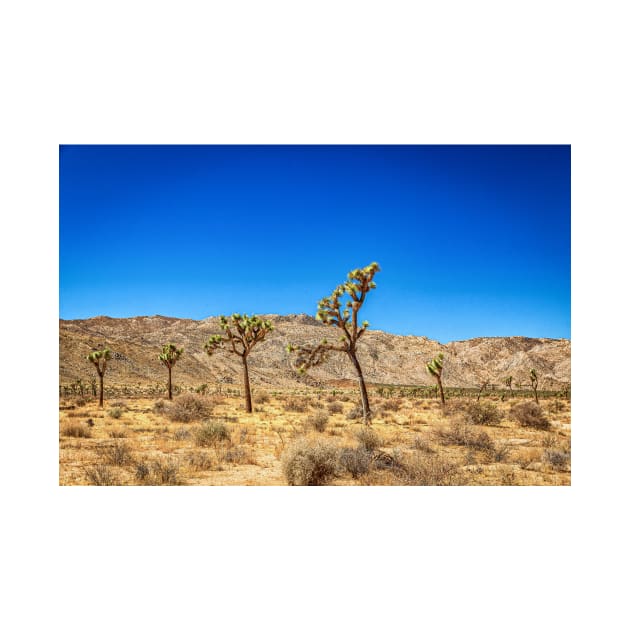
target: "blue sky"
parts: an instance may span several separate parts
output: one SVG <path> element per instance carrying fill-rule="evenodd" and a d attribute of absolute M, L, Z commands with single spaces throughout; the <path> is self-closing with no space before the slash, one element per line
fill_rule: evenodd
<path fill-rule="evenodd" d="M 196 319 L 234 312 L 315 314 L 317 301 L 345 279 L 347 271 L 377 260 L 382 269 L 361 313 L 375 328 L 399 334 L 425 335 L 443 342 L 480 336 L 515 335 L 570 338 L 570 146 L 156 146 L 65 146 L 60 147 L 60 318 L 69 319 L 106 315 L 117 317 L 158 314 Z"/>

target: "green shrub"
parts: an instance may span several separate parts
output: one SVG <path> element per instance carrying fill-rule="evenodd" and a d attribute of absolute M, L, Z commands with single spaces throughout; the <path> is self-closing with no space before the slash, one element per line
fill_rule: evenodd
<path fill-rule="evenodd" d="M 195 442 L 197 446 L 206 447 L 215 446 L 218 442 L 230 441 L 230 431 L 223 422 L 209 421 L 203 424 L 195 433 Z"/>
<path fill-rule="evenodd" d="M 122 408 L 117 406 L 118 407 L 111 407 L 107 412 L 109 416 L 115 419 L 119 419 L 121 417 L 123 413 L 123 409 Z"/>

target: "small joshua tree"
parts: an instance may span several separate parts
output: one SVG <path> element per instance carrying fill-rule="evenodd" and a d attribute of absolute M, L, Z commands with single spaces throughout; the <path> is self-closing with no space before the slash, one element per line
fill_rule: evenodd
<path fill-rule="evenodd" d="M 100 383 L 99 407 L 103 407 L 103 380 L 107 365 L 107 361 L 111 358 L 111 351 L 106 348 L 106 349 L 95 351 L 91 353 L 87 356 L 87 360 L 91 362 L 96 368 Z"/>
<path fill-rule="evenodd" d="M 480 384 L 480 388 L 477 397 L 477 401 L 479 401 L 482 393 L 488 386 L 490 382 L 489 380 L 485 380 Z"/>
<path fill-rule="evenodd" d="M 161 355 L 159 353 L 159 360 L 168 368 L 168 396 L 169 400 L 172 400 L 172 369 L 180 357 L 183 352 L 183 348 L 178 349 L 172 342 L 163 346 Z"/>
<path fill-rule="evenodd" d="M 211 336 L 204 346 L 207 353 L 210 357 L 217 349 L 227 347 L 228 351 L 238 355 L 243 363 L 246 409 L 247 414 L 252 412 L 252 402 L 247 359 L 251 351 L 256 344 L 263 341 L 268 333 L 274 330 L 270 321 L 266 321 L 255 315 L 250 316 L 234 313 L 230 319 L 222 315 L 220 319 L 220 326 L 224 334 Z"/>
<path fill-rule="evenodd" d="M 539 404 L 538 395 L 537 396 L 538 381 L 538 377 L 535 369 L 531 369 L 530 372 L 530 379 L 534 393 L 536 403 Z"/>
<path fill-rule="evenodd" d="M 371 413 L 366 386 L 360 364 L 357 357 L 357 343 L 370 324 L 366 321 L 358 324 L 358 313 L 369 291 L 377 287 L 372 278 L 381 269 L 375 261 L 366 267 L 351 271 L 346 282 L 336 287 L 330 296 L 322 299 L 318 304 L 317 319 L 326 325 L 338 327 L 342 333 L 336 345 L 324 340 L 315 347 L 299 347 L 288 344 L 287 351 L 296 353 L 295 367 L 301 373 L 325 361 L 331 352 L 343 352 L 348 355 L 357 373 L 361 395 L 364 424 L 371 424 Z M 349 298 L 344 306 L 341 302 L 344 295 Z"/>
<path fill-rule="evenodd" d="M 438 386 L 442 405 L 445 405 L 445 400 L 442 383 L 442 379 L 443 363 L 444 357 L 443 353 L 439 353 L 437 357 L 436 357 L 426 364 L 426 369 L 429 374 L 435 378 Z"/>
<path fill-rule="evenodd" d="M 513 378 L 510 374 L 510 376 L 506 377 L 503 382 L 509 388 L 510 392 L 510 398 L 512 395 L 512 386 Z"/>

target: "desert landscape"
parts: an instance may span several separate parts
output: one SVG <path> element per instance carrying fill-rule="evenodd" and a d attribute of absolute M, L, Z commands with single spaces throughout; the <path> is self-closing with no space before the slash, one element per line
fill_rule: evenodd
<path fill-rule="evenodd" d="M 570 341 L 564 340 L 520 338 L 483 338 L 442 344 L 422 337 L 402 336 L 367 330 L 356 350 L 365 375 L 372 413 L 368 424 L 363 417 L 359 390 L 352 365 L 342 353 L 302 374 L 295 367 L 285 346 L 297 342 L 315 347 L 330 334 L 330 327 L 308 315 L 264 316 L 274 329 L 250 354 L 253 411 L 246 414 L 240 362 L 228 352 L 206 353 L 203 340 L 222 332 L 218 317 L 199 321 L 155 316 L 116 319 L 105 317 L 60 322 L 60 485 L 569 485 L 571 444 Z M 98 347 L 112 349 L 104 379 L 104 407 L 99 407 L 97 374 L 85 357 Z M 184 350 L 173 368 L 173 399 L 168 401 L 167 371 L 158 358 L 165 338 Z M 443 354 L 445 405 L 441 404 L 435 381 L 424 366 L 439 353 Z M 538 377 L 537 405 L 529 373 L 533 368 Z"/>

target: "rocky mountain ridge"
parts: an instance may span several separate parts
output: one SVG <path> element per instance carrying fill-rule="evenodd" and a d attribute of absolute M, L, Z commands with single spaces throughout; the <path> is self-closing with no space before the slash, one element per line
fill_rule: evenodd
<path fill-rule="evenodd" d="M 167 373 L 157 357 L 163 344 L 171 342 L 186 349 L 174 371 L 174 382 L 187 386 L 197 386 L 203 383 L 233 383 L 241 385 L 241 366 L 236 356 L 222 350 L 208 358 L 202 347 L 210 335 L 220 333 L 218 317 L 196 320 L 155 315 L 126 318 L 97 317 L 80 320 L 60 320 L 60 385 L 80 380 L 87 381 L 95 375 L 85 356 L 94 349 L 106 346 L 112 350 L 113 358 L 108 365 L 107 380 L 113 384 L 145 385 L 163 382 Z M 499 385 L 509 375 L 513 376 L 515 386 L 529 383 L 529 369 L 537 369 L 541 389 L 560 389 L 570 383 L 571 340 L 521 337 L 484 337 L 441 344 L 426 337 L 397 335 L 377 330 L 367 330 L 359 345 L 358 354 L 366 380 L 373 384 L 433 385 L 423 366 L 440 351 L 445 355 L 444 382 L 447 387 L 475 387 L 485 380 Z M 331 385 L 356 378 L 352 366 L 345 354 L 335 352 L 327 363 L 310 371 L 306 378 L 298 376 L 293 369 L 285 349 L 288 343 L 301 344 L 317 343 L 325 338 L 334 341 L 338 336 L 337 329 L 326 326 L 306 314 L 293 315 L 263 315 L 274 323 L 275 331 L 253 350 L 249 360 L 252 383 L 272 387 L 292 387 L 308 385 Z"/>

